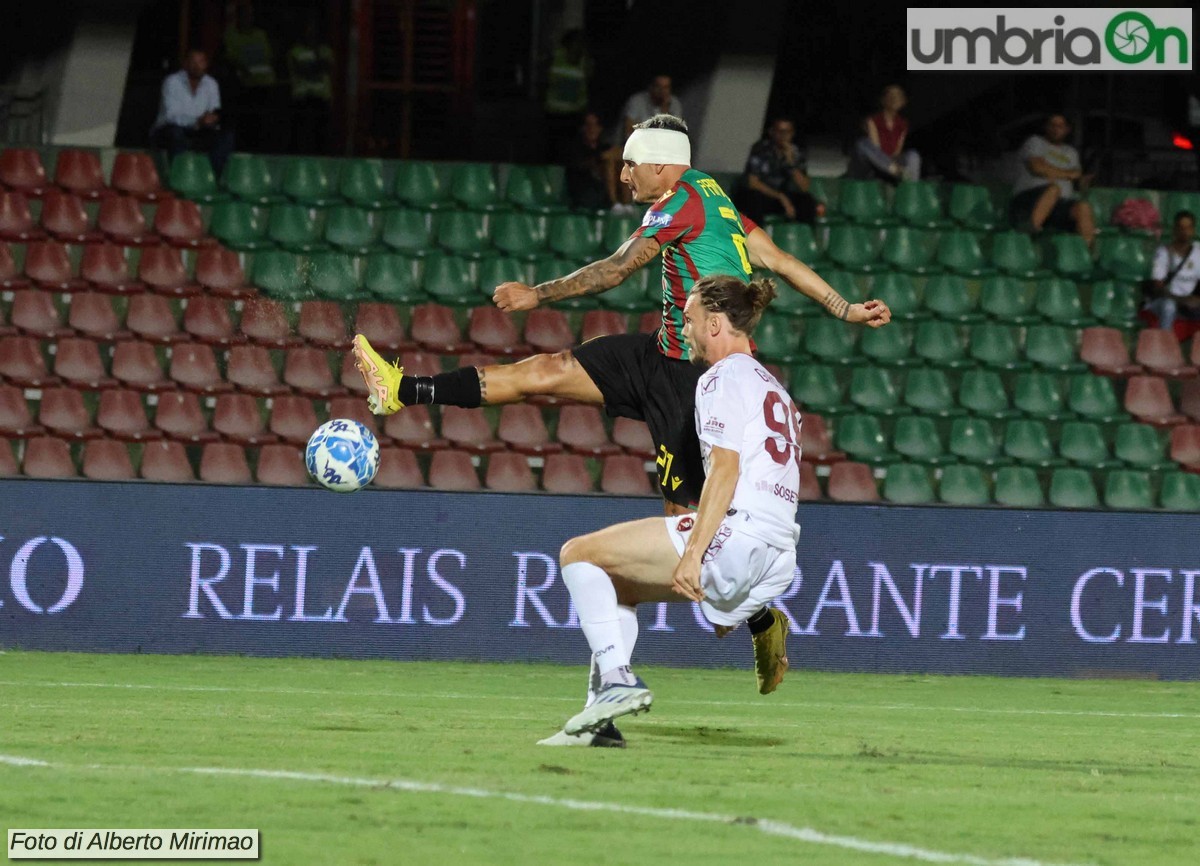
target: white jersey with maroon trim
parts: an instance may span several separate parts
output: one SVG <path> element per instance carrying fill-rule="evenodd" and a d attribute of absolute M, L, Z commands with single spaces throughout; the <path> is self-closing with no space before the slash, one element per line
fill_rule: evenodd
<path fill-rule="evenodd" d="M 795 521 L 799 490 L 800 440 L 801 418 L 786 389 L 759 363 L 749 355 L 738 353 L 726 357 L 710 368 L 698 381 L 696 395 L 696 422 L 706 473 L 711 471 L 711 453 L 714 446 L 738 452 L 740 456 L 740 471 L 731 506 L 735 511 L 751 515 L 746 523 L 739 522 L 739 528 L 772 545 L 785 548 L 795 546 L 798 532 Z"/>

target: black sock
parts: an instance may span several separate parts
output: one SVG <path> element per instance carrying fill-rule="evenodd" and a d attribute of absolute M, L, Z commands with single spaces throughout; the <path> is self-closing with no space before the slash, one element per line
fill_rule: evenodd
<path fill-rule="evenodd" d="M 476 367 L 463 367 L 450 372 L 437 374 L 431 377 L 425 376 L 404 376 L 400 383 L 398 396 L 401 402 L 406 405 L 430 404 L 449 405 L 467 408 L 479 408 L 482 404 L 481 392 L 478 371 Z"/>
<path fill-rule="evenodd" d="M 774 622 L 774 618 L 769 607 L 763 607 L 756 613 L 747 620 L 747 624 L 752 634 L 759 634 L 769 629 Z"/>

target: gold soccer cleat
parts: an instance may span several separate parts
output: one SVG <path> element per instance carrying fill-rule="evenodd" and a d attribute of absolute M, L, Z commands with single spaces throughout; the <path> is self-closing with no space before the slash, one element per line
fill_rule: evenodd
<path fill-rule="evenodd" d="M 786 638 L 789 626 L 787 616 L 780 609 L 772 608 L 771 614 L 774 621 L 768 629 L 752 636 L 755 658 L 755 670 L 759 693 L 765 695 L 774 691 L 783 679 L 788 667 L 788 661 L 786 653 Z"/>
<path fill-rule="evenodd" d="M 353 338 L 352 349 L 357 366 L 363 377 L 368 389 L 368 403 L 371 413 L 378 415 L 391 415 L 405 406 L 399 400 L 398 389 L 403 376 L 403 368 L 384 360 L 371 346 L 363 335 L 359 334 Z"/>

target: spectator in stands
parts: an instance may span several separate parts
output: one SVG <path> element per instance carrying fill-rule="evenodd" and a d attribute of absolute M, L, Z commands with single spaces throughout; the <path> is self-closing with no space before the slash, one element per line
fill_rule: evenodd
<path fill-rule="evenodd" d="M 1065 231 L 1076 231 L 1091 247 L 1095 236 L 1094 216 L 1089 203 L 1078 198 L 1073 184 L 1078 183 L 1079 191 L 1086 191 L 1093 177 L 1083 173 L 1078 150 L 1065 142 L 1071 128 L 1063 114 L 1052 114 L 1045 121 L 1044 134 L 1029 136 L 1019 151 L 1019 167 L 1009 211 L 1010 220 L 1016 227 L 1029 229 L 1036 233 L 1047 226 Z"/>
<path fill-rule="evenodd" d="M 286 58 L 291 88 L 291 97 L 294 114 L 292 129 L 292 150 L 297 153 L 327 153 L 329 149 L 333 87 L 331 73 L 334 57 L 331 47 L 320 40 L 317 18 L 314 13 L 307 20 L 303 38 L 291 47 Z"/>
<path fill-rule="evenodd" d="M 883 90 L 880 100 L 881 110 L 865 119 L 862 137 L 855 143 L 849 173 L 851 177 L 863 179 L 879 178 L 894 184 L 904 180 L 919 180 L 921 164 L 919 153 L 904 147 L 908 130 L 908 121 L 899 113 L 907 104 L 906 94 L 899 85 L 889 85 Z"/>
<path fill-rule="evenodd" d="M 246 87 L 261 87 L 274 85 L 276 80 L 271 43 L 265 30 L 255 26 L 253 6 L 250 2 L 240 2 L 236 8 L 236 25 L 227 28 L 224 37 L 224 53 L 240 84 Z"/>
<path fill-rule="evenodd" d="M 1174 219 L 1171 241 L 1158 246 L 1154 256 L 1149 284 L 1150 295 L 1145 304 L 1145 309 L 1157 316 L 1159 328 L 1172 329 L 1177 319 L 1192 321 L 1200 320 L 1200 297 L 1196 293 L 1197 283 L 1200 279 L 1200 245 L 1195 238 L 1195 215 L 1187 210 L 1176 213 Z"/>
<path fill-rule="evenodd" d="M 577 136 L 568 150 L 565 162 L 565 178 L 568 197 L 572 207 L 597 210 L 610 208 L 616 202 L 612 181 L 614 176 L 611 150 L 602 144 L 603 126 L 597 114 L 588 111 L 583 117 Z"/>
<path fill-rule="evenodd" d="M 684 118 L 683 107 L 680 101 L 672 92 L 672 78 L 668 75 L 656 75 L 651 80 L 647 89 L 631 95 L 626 101 L 622 111 L 623 123 L 622 133 L 616 145 L 621 148 L 632 132 L 635 124 L 642 122 L 657 114 L 669 114 L 680 118 Z"/>
<path fill-rule="evenodd" d="M 219 177 L 225 163 L 234 149 L 233 131 L 222 125 L 220 91 L 216 80 L 207 74 L 208 56 L 203 50 L 191 49 L 185 55 L 182 69 L 166 77 L 162 85 L 159 112 L 151 134 L 154 144 L 167 150 L 171 159 L 187 150 L 196 150 L 208 153 L 215 174 Z"/>
<path fill-rule="evenodd" d="M 575 143 L 577 131 L 588 105 L 588 85 L 594 63 L 588 52 L 583 30 L 572 28 L 563 33 L 555 50 L 546 73 L 547 82 L 544 103 L 549 149 L 555 161 L 566 160 Z"/>
<path fill-rule="evenodd" d="M 805 152 L 794 143 L 795 129 L 793 122 L 786 118 L 776 118 L 768 127 L 765 136 L 751 148 L 736 201 L 740 210 L 760 224 L 767 215 L 783 214 L 787 219 L 812 224 L 816 215 L 816 203 L 809 191 Z"/>

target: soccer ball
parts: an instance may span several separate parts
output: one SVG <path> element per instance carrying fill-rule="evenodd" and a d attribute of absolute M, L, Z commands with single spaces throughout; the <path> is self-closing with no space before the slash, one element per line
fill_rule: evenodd
<path fill-rule="evenodd" d="M 305 457 L 308 473 L 321 485 L 336 492 L 347 493 L 359 490 L 373 479 L 379 467 L 380 451 L 376 438 L 369 429 L 357 421 L 346 419 L 333 419 L 323 424 L 312 434 L 306 446 Z"/>

